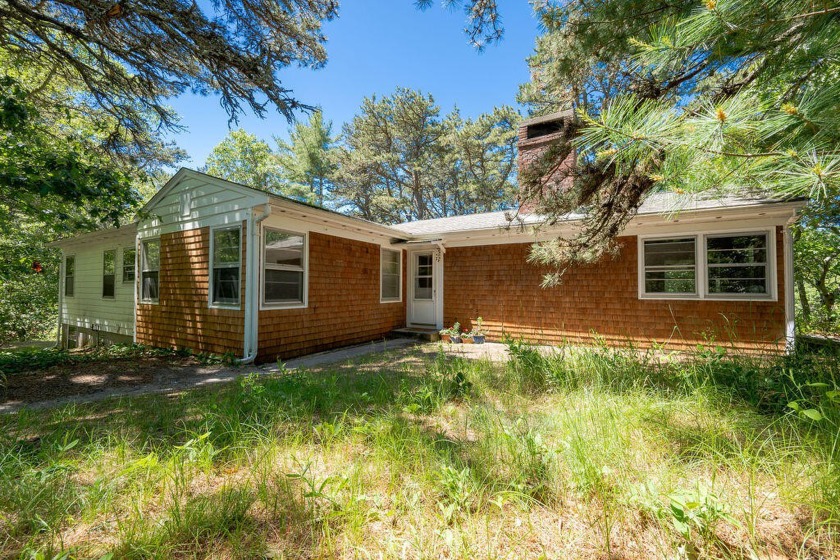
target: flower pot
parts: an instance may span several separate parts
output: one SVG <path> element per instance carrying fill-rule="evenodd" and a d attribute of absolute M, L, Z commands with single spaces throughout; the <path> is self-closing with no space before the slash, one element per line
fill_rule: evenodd
<path fill-rule="evenodd" d="M 474 341 L 473 337 L 462 337 L 462 343 L 465 344 L 473 344 L 474 342 Z"/>
<path fill-rule="evenodd" d="M 458 344 L 462 343 L 462 340 L 460 336 L 450 336 L 450 339 L 453 344 Z"/>
<path fill-rule="evenodd" d="M 451 341 L 451 336 L 448 334 L 440 334 L 441 342 L 449 343 L 453 341 Z"/>
<path fill-rule="evenodd" d="M 485 335 L 473 335 L 473 340 L 475 344 L 484 344 L 486 339 Z"/>

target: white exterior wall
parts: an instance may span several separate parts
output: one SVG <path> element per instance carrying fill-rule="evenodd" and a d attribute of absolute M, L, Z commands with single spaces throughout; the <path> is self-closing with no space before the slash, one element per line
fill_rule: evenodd
<path fill-rule="evenodd" d="M 269 195 L 188 170 L 182 170 L 143 208 L 149 215 L 138 224 L 138 239 L 145 239 L 157 237 L 162 234 L 227 224 L 234 225 L 239 224 L 249 217 L 254 207 L 268 203 Z"/>
<path fill-rule="evenodd" d="M 134 304 L 135 282 L 122 282 L 122 270 L 124 250 L 135 248 L 135 229 L 133 225 L 114 230 L 79 237 L 62 244 L 62 270 L 60 286 L 61 294 L 61 325 L 81 327 L 133 337 L 134 331 Z M 104 250 L 116 250 L 116 263 L 115 294 L 113 298 L 102 297 Z M 64 294 L 65 263 L 68 256 L 75 257 L 74 295 L 69 297 Z"/>

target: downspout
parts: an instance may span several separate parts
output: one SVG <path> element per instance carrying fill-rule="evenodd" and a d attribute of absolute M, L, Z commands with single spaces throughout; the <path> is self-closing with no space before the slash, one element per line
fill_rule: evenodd
<path fill-rule="evenodd" d="M 796 211 L 788 221 L 783 228 L 784 274 L 784 297 L 785 319 L 785 349 L 787 353 L 792 353 L 795 349 L 795 310 L 794 287 L 794 268 L 792 235 L 790 231 L 790 227 L 798 218 Z"/>
<path fill-rule="evenodd" d="M 139 232 L 135 234 L 134 242 L 135 256 L 134 266 L 135 276 L 133 288 L 133 315 L 134 319 L 133 324 L 133 344 L 137 344 L 137 323 L 138 301 L 137 295 L 141 288 L 142 276 L 142 272 L 139 268 L 141 247 L 139 241 Z"/>
<path fill-rule="evenodd" d="M 62 349 L 62 335 L 63 325 L 62 321 L 63 313 L 63 292 L 65 260 L 64 250 L 62 248 L 59 266 L 58 285 L 58 307 L 57 330 L 55 349 Z"/>
<path fill-rule="evenodd" d="M 262 214 L 255 218 L 253 212 L 249 212 L 248 223 L 248 231 L 250 240 L 247 246 L 246 269 L 246 286 L 244 324 L 244 357 L 236 362 L 243 365 L 252 363 L 255 359 L 258 351 L 258 320 L 259 314 L 258 305 L 259 299 L 255 297 L 259 288 L 258 281 L 259 276 L 256 269 L 258 262 L 258 253 L 260 245 L 259 224 L 271 215 L 271 205 L 267 203 Z"/>

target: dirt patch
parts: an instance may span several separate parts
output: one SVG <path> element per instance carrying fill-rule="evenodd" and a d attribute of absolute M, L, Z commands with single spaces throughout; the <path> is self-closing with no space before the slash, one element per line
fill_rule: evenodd
<path fill-rule="evenodd" d="M 225 366 L 217 365 L 209 366 L 201 364 L 192 358 L 186 357 L 135 357 L 128 359 L 113 359 L 104 361 L 55 366 L 46 370 L 30 373 L 9 374 L 7 378 L 5 391 L 0 390 L 0 404 L 27 404 L 68 397 L 89 395 L 106 391 L 141 387 L 149 385 L 178 385 L 185 381 L 192 381 L 218 373 Z"/>

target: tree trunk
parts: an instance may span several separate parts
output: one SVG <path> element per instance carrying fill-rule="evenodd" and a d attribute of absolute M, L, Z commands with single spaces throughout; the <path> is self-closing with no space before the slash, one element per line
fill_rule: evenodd
<path fill-rule="evenodd" d="M 810 321 L 811 316 L 811 312 L 810 305 L 807 298 L 807 294 L 804 281 L 801 279 L 796 279 L 796 285 L 800 302 L 802 310 L 803 317 L 806 322 Z"/>

